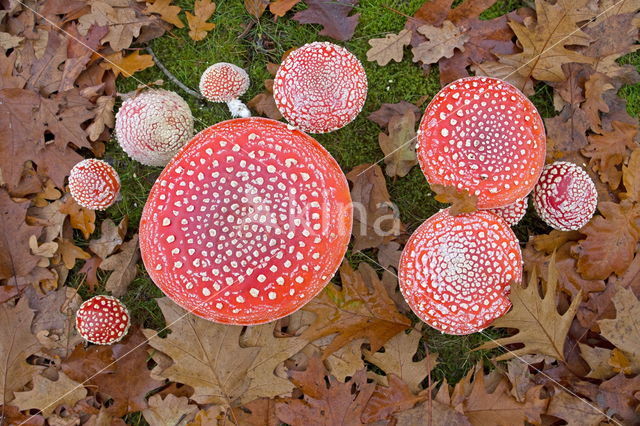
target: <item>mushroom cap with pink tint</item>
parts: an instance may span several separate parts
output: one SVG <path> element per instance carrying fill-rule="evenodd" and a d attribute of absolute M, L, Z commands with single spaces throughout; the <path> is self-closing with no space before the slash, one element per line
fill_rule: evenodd
<path fill-rule="evenodd" d="M 212 102 L 229 102 L 242 96 L 248 89 L 250 82 L 249 77 L 245 70 L 231 63 L 221 62 L 209 66 L 202 75 L 199 84 L 199 89 L 202 95 L 208 100 Z"/>
<path fill-rule="evenodd" d="M 99 295 L 87 300 L 81 305 L 76 314 L 76 327 L 80 335 L 89 342 L 101 345 L 109 345 L 119 341 L 126 335 L 130 324 L 130 317 L 127 309 L 117 298 L 105 295 Z"/>
<path fill-rule="evenodd" d="M 117 172 L 112 166 L 102 160 L 94 159 L 85 159 L 74 166 L 71 171 L 69 177 L 69 188 L 72 198 L 82 207 L 93 210 L 103 210 L 114 204 L 117 199 L 120 189 L 120 180 Z"/>
<path fill-rule="evenodd" d="M 525 197 L 507 206 L 491 209 L 488 210 L 497 215 L 503 219 L 509 226 L 514 226 L 518 224 L 522 219 L 525 215 L 527 210 L 528 204 L 528 199 L 529 198 Z"/>
<path fill-rule="evenodd" d="M 462 335 L 480 331 L 489 326 L 492 321 L 506 313 L 511 305 L 508 296 L 511 282 L 520 282 L 522 270 L 522 258 L 518 240 L 503 220 L 489 211 L 480 211 L 452 216 L 447 208 L 427 219 L 411 236 L 402 253 L 399 268 L 399 283 L 403 296 L 415 314 L 430 326 L 447 334 Z"/>
<path fill-rule="evenodd" d="M 460 190 L 467 190 L 478 197 L 477 207 L 484 209 L 506 206 L 528 195 L 535 185 L 544 165 L 546 146 L 546 138 L 542 120 L 535 107 L 526 96 L 507 82 L 487 77 L 470 77 L 454 81 L 441 90 L 427 106 L 419 127 L 417 150 L 419 164 L 429 183 L 455 187 Z"/>
<path fill-rule="evenodd" d="M 597 191 L 595 185 L 587 173 L 576 164 L 568 162 L 556 162 L 546 166 L 543 171 L 533 193 L 533 205 L 540 218 L 553 228 L 562 231 L 578 230 L 588 223 L 597 208 Z"/>
<path fill-rule="evenodd" d="M 140 226 L 140 249 L 145 266 L 156 285 L 177 304 L 203 318 L 220 323 L 250 325 L 269 322 L 290 314 L 303 306 L 320 292 L 339 267 L 349 242 L 352 222 L 352 209 L 349 188 L 344 174 L 329 153 L 311 137 L 280 122 L 258 117 L 235 119 L 219 123 L 200 132 L 172 159 L 154 184 L 144 208 Z"/>
<path fill-rule="evenodd" d="M 276 74 L 273 87 L 274 98 L 279 111 L 289 123 L 303 131 L 311 133 L 326 133 L 342 128 L 356 118 L 365 103 L 367 92 L 367 79 L 365 71 L 359 60 L 345 48 L 328 42 L 315 42 L 305 45 L 291 52 L 280 66 Z"/>
<path fill-rule="evenodd" d="M 160 89 L 150 89 L 142 92 L 131 98 L 125 100 L 116 115 L 115 129 L 117 141 L 125 152 L 133 159 L 143 164 L 151 166 L 164 166 L 187 141 L 193 136 L 194 128 L 193 116 L 186 102 L 176 93 Z"/>

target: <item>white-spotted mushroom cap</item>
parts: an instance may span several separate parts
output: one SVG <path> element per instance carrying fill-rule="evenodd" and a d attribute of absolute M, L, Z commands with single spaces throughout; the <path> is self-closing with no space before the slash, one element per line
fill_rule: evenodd
<path fill-rule="evenodd" d="M 597 191 L 593 182 L 587 173 L 576 164 L 568 162 L 555 162 L 545 167 L 533 193 L 533 205 L 538 214 L 549 226 L 561 231 L 579 230 L 592 218 L 597 206 Z"/>
<path fill-rule="evenodd" d="M 507 206 L 488 210 L 501 217 L 509 226 L 514 226 L 518 224 L 522 219 L 525 215 L 527 210 L 528 204 L 528 197 L 525 197 Z"/>
<path fill-rule="evenodd" d="M 226 102 L 233 117 L 250 117 L 250 110 L 238 98 L 246 92 L 250 83 L 249 77 L 245 70 L 231 63 L 221 62 L 209 66 L 202 75 L 200 80 L 199 87 L 201 94 L 208 100 L 212 102 Z"/>
<path fill-rule="evenodd" d="M 480 331 L 489 326 L 492 321 L 506 313 L 511 305 L 508 297 L 511 283 L 520 281 L 522 270 L 522 258 L 518 240 L 504 221 L 491 212 L 481 211 L 453 216 L 446 209 L 429 218 L 413 233 L 402 252 L 399 269 L 400 288 L 405 299 L 415 314 L 430 326 L 447 334 L 462 335 Z"/>
<path fill-rule="evenodd" d="M 176 93 L 160 89 L 152 89 L 144 91 L 133 97 L 124 101 L 116 116 L 115 132 L 117 140 L 124 151 L 133 159 L 143 164 L 151 166 L 164 166 L 187 141 L 193 136 L 194 128 L 194 122 L 192 114 L 186 102 Z"/>
<path fill-rule="evenodd" d="M 140 249 L 145 266 L 156 285 L 177 304 L 203 318 L 220 323 L 251 325 L 269 322 L 294 312 L 318 294 L 335 273 L 347 249 L 352 225 L 352 209 L 348 183 L 339 166 L 327 151 L 311 137 L 280 122 L 258 117 L 235 119 L 219 123 L 199 133 L 172 160 L 163 171 L 152 188 L 143 212 L 140 224 Z"/>
<path fill-rule="evenodd" d="M 274 98 L 279 111 L 289 123 L 303 131 L 311 133 L 325 133 L 342 128 L 356 118 L 365 103 L 367 92 L 367 79 L 365 71 L 359 60 L 345 48 L 328 42 L 314 42 L 303 46 L 290 53 L 278 69 L 275 77 L 273 89 Z"/>
<path fill-rule="evenodd" d="M 478 208 L 486 209 L 506 206 L 528 195 L 535 185 L 544 165 L 546 146 L 546 138 L 542 120 L 535 107 L 519 90 L 506 82 L 488 77 L 469 77 L 452 82 L 440 91 L 427 107 L 420 124 L 417 148 L 419 164 L 429 183 L 455 187 L 461 190 L 465 189 L 478 197 Z"/>
<path fill-rule="evenodd" d="M 82 338 L 92 343 L 102 345 L 109 345 L 118 342 L 127 334 L 130 323 L 130 317 L 127 309 L 117 298 L 105 295 L 98 295 L 82 303 L 76 314 L 76 328 Z"/>
<path fill-rule="evenodd" d="M 103 210 L 114 204 L 117 199 L 120 189 L 120 180 L 117 172 L 112 166 L 102 160 L 94 159 L 85 159 L 74 166 L 71 171 L 69 177 L 69 188 L 72 198 L 82 207 L 93 210 Z"/>

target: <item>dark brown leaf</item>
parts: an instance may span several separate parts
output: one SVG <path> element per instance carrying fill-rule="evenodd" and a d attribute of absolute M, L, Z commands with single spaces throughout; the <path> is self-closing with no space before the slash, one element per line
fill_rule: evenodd
<path fill-rule="evenodd" d="M 386 174 L 391 177 L 405 177 L 409 172 L 418 162 L 415 149 L 415 141 L 416 135 L 415 124 L 415 114 L 408 109 L 404 114 L 392 117 L 388 124 L 388 135 L 384 133 L 380 133 L 378 138 L 379 144 L 385 156 L 384 160 L 386 165 L 385 170 Z"/>
<path fill-rule="evenodd" d="M 359 13 L 349 16 L 354 7 L 358 4 L 358 0 L 306 0 L 307 9 L 296 13 L 293 17 L 293 19 L 303 24 L 321 24 L 323 27 L 319 34 L 325 36 L 341 41 L 346 41 L 352 38 L 360 17 Z"/>
<path fill-rule="evenodd" d="M 391 119 L 396 116 L 400 116 L 404 115 L 406 111 L 410 111 L 414 113 L 416 122 L 420 119 L 421 111 L 416 105 L 403 100 L 397 103 L 383 103 L 379 109 L 370 114 L 367 118 L 383 128 L 387 128 Z"/>

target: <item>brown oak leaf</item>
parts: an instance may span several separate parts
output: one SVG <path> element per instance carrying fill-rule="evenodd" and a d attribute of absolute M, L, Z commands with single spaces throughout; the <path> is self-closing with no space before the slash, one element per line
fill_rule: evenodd
<path fill-rule="evenodd" d="M 129 241 L 121 245 L 119 252 L 108 257 L 101 262 L 99 268 L 106 271 L 112 271 L 104 288 L 116 297 L 120 297 L 125 294 L 128 287 L 135 277 L 137 273 L 137 263 L 140 257 L 140 253 L 138 245 L 138 234 L 135 234 Z"/>
<path fill-rule="evenodd" d="M 269 5 L 270 12 L 275 15 L 281 17 L 283 16 L 297 4 L 301 1 L 299 0 L 273 0 Z"/>
<path fill-rule="evenodd" d="M 612 300 L 616 309 L 616 319 L 603 319 L 598 322 L 601 330 L 601 335 L 614 345 L 625 356 L 629 363 L 627 374 L 637 373 L 640 372 L 640 303 L 637 298 L 631 290 L 627 288 L 618 288 Z"/>
<path fill-rule="evenodd" d="M 128 218 L 126 217 L 116 226 L 114 222 L 110 219 L 105 219 L 101 225 L 101 235 L 99 239 L 92 239 L 89 243 L 89 248 L 94 254 L 98 255 L 101 259 L 105 259 L 114 252 L 115 249 L 123 243 L 127 230 L 128 222 Z"/>
<path fill-rule="evenodd" d="M 148 401 L 148 408 L 142 411 L 144 419 L 152 426 L 162 426 L 166 425 L 179 426 L 186 426 L 194 417 L 198 409 L 197 405 L 190 404 L 188 398 L 184 397 L 177 397 L 171 394 L 167 395 L 164 399 L 157 394 L 150 397 Z"/>
<path fill-rule="evenodd" d="M 427 40 L 412 48 L 413 58 L 413 62 L 421 62 L 424 64 L 433 64 L 437 62 L 442 58 L 451 58 L 454 54 L 455 49 L 459 49 L 460 51 L 464 51 L 464 44 L 469 40 L 470 36 L 462 30 L 456 27 L 452 22 L 445 20 L 440 28 L 427 24 L 418 27 L 417 31 L 424 36 Z"/>
<path fill-rule="evenodd" d="M 391 177 L 405 177 L 409 172 L 418 162 L 415 147 L 416 132 L 415 127 L 416 122 L 415 115 L 412 111 L 408 110 L 404 114 L 395 116 L 391 118 L 388 124 L 388 130 L 389 134 L 380 133 L 378 138 L 379 144 L 385 156 L 384 160 L 386 165 L 385 170 L 386 174 Z"/>
<path fill-rule="evenodd" d="M 69 216 L 72 227 L 81 231 L 85 239 L 88 239 L 95 230 L 95 211 L 79 206 L 72 197 L 69 196 L 64 199 L 62 204 L 59 209 L 60 212 Z"/>
<path fill-rule="evenodd" d="M 293 17 L 293 19 L 303 24 L 318 24 L 324 27 L 319 33 L 320 35 L 332 38 L 341 41 L 346 41 L 352 38 L 359 21 L 360 15 L 359 13 L 349 16 L 354 7 L 358 4 L 358 0 L 306 0 L 307 9 L 296 13 Z"/>
<path fill-rule="evenodd" d="M 426 392 L 416 395 L 411 391 L 407 385 L 394 374 L 388 374 L 388 386 L 377 385 L 362 414 L 361 419 L 366 424 L 390 420 L 392 415 L 399 412 L 412 409 L 415 404 L 428 398 Z"/>
<path fill-rule="evenodd" d="M 452 186 L 445 186 L 437 184 L 433 184 L 429 186 L 437 195 L 433 198 L 442 203 L 451 203 L 450 212 L 454 216 L 463 213 L 469 213 L 477 210 L 477 196 L 469 194 L 468 190 L 460 190 Z"/>
<path fill-rule="evenodd" d="M 161 19 L 179 28 L 183 28 L 184 24 L 177 15 L 182 11 L 180 7 L 175 5 L 171 5 L 172 0 L 155 0 L 152 4 L 147 4 L 147 8 L 145 9 L 145 13 L 150 14 L 152 13 L 160 15 Z"/>
<path fill-rule="evenodd" d="M 248 13 L 256 18 L 260 18 L 266 10 L 269 5 L 269 0 L 244 0 L 245 9 Z"/>
<path fill-rule="evenodd" d="M 381 66 L 386 66 L 392 59 L 396 62 L 401 62 L 404 54 L 404 46 L 407 46 L 411 40 L 411 31 L 405 29 L 396 34 L 388 34 L 383 38 L 374 38 L 369 40 L 368 42 L 371 47 L 367 52 L 367 60 L 376 62 Z"/>
<path fill-rule="evenodd" d="M 147 54 L 141 54 L 137 50 L 125 57 L 122 52 L 117 52 L 111 55 L 105 56 L 105 61 L 100 64 L 103 68 L 111 70 L 117 78 L 121 74 L 126 78 L 130 77 L 137 72 L 146 69 L 155 65 L 155 63 L 152 56 Z"/>
<path fill-rule="evenodd" d="M 23 392 L 15 392 L 15 398 L 12 403 L 20 408 L 20 410 L 37 409 L 46 417 L 52 414 L 56 408 L 62 405 L 73 407 L 75 403 L 87 396 L 87 390 L 79 383 L 70 379 L 63 372 L 59 372 L 57 381 L 53 381 L 40 375 L 35 375 L 33 379 L 33 389 Z"/>
<path fill-rule="evenodd" d="M 622 178 L 623 184 L 626 190 L 625 192 L 619 194 L 620 198 L 636 202 L 640 202 L 640 149 L 634 149 L 629 158 L 628 164 L 622 167 Z"/>
<path fill-rule="evenodd" d="M 404 115 L 406 111 L 410 111 L 414 113 L 416 122 L 420 119 L 421 111 L 416 105 L 403 100 L 397 103 L 383 103 L 379 109 L 370 114 L 367 118 L 383 128 L 387 128 L 391 119 L 395 117 Z"/>
<path fill-rule="evenodd" d="M 186 15 L 190 30 L 188 34 L 193 41 L 199 41 L 204 39 L 209 31 L 215 28 L 216 24 L 214 23 L 207 22 L 216 10 L 216 4 L 209 0 L 196 0 L 194 6 L 194 15 L 187 11 Z"/>

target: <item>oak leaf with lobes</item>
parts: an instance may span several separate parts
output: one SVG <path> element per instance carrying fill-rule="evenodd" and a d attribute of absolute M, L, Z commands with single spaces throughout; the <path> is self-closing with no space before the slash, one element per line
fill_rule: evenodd
<path fill-rule="evenodd" d="M 613 302 L 616 308 L 616 319 L 604 319 L 599 321 L 602 336 L 615 345 L 628 361 L 629 365 L 626 372 L 628 374 L 640 372 L 640 303 L 634 293 L 629 289 L 618 287 L 616 293 L 613 297 Z"/>
<path fill-rule="evenodd" d="M 437 62 L 442 58 L 451 58 L 454 54 L 456 48 L 464 52 L 464 45 L 469 39 L 469 35 L 455 26 L 452 22 L 445 20 L 440 28 L 426 24 L 417 28 L 417 31 L 428 39 L 412 49 L 413 57 L 413 62 L 421 62 L 424 64 L 433 64 Z"/>
<path fill-rule="evenodd" d="M 388 34 L 383 38 L 375 38 L 368 41 L 371 47 L 367 52 L 367 61 L 376 61 L 381 66 L 387 65 L 392 59 L 396 62 L 402 62 L 404 46 L 410 44 L 411 36 L 411 31 L 405 29 L 396 34 Z"/>
<path fill-rule="evenodd" d="M 385 171 L 388 176 L 393 177 L 395 176 L 402 177 L 406 176 L 409 172 L 418 162 L 415 147 L 415 142 L 416 134 L 415 127 L 416 119 L 413 111 L 407 110 L 401 115 L 392 116 L 388 124 L 388 128 L 389 134 L 380 133 L 378 138 L 380 147 L 385 155 L 385 162 L 386 166 Z"/>
<path fill-rule="evenodd" d="M 16 392 L 14 401 L 11 403 L 17 406 L 22 410 L 35 409 L 42 411 L 43 415 L 47 416 L 51 415 L 58 406 L 63 405 L 70 407 L 87 395 L 87 390 L 79 383 L 72 380 L 62 372 L 59 372 L 57 381 L 53 381 L 40 375 L 35 375 L 33 379 L 33 390 L 22 392 Z"/>
<path fill-rule="evenodd" d="M 358 0 L 306 0 L 307 9 L 296 13 L 293 17 L 293 19 L 303 24 L 321 24 L 323 27 L 319 34 L 325 36 L 333 38 L 340 41 L 346 41 L 352 38 L 359 21 L 360 15 L 359 13 L 349 16 L 354 7 L 358 4 Z"/>
<path fill-rule="evenodd" d="M 194 4 L 194 13 L 185 12 L 189 26 L 189 37 L 195 41 L 199 41 L 204 39 L 209 31 L 215 28 L 216 24 L 214 23 L 207 22 L 211 17 L 216 9 L 216 4 L 209 0 L 196 0 Z"/>

